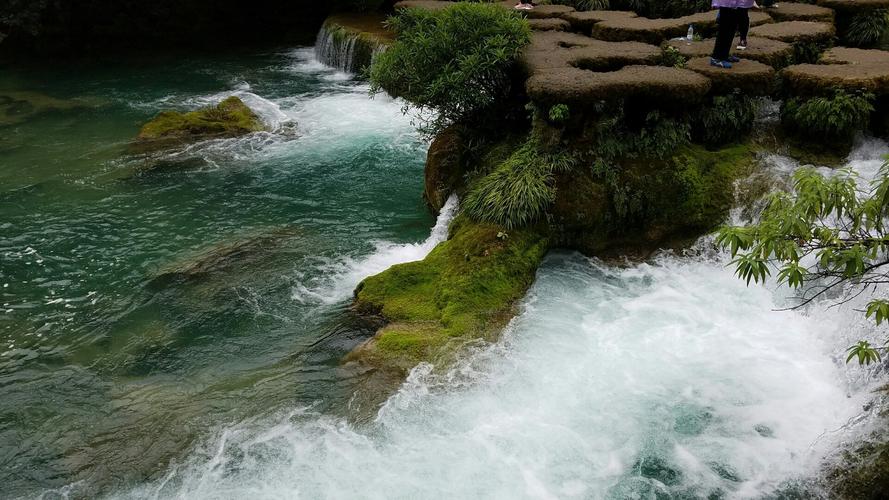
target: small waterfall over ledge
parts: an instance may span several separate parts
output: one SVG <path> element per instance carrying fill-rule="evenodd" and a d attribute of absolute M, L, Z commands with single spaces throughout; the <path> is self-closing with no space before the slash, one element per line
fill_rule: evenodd
<path fill-rule="evenodd" d="M 382 18 L 374 14 L 364 15 L 334 16 L 326 21 L 319 32 L 316 40 L 315 51 L 316 58 L 324 64 L 349 73 L 358 73 L 364 68 L 370 66 L 377 55 L 385 51 L 391 38 L 390 34 L 383 25 Z"/>

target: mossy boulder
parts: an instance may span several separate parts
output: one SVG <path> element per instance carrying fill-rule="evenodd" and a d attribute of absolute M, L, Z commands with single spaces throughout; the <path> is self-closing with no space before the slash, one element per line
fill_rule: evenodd
<path fill-rule="evenodd" d="M 666 159 L 626 158 L 608 167 L 611 173 L 589 170 L 568 174 L 557 181 L 557 193 L 550 223 L 553 245 L 568 247 L 589 255 L 628 254 L 645 255 L 665 244 L 696 237 L 722 223 L 733 205 L 735 181 L 752 172 L 756 164 L 756 156 L 749 144 L 741 144 L 713 151 L 697 146 L 685 146 Z"/>
<path fill-rule="evenodd" d="M 265 130 L 266 128 L 258 116 L 236 96 L 231 96 L 217 105 L 186 113 L 171 111 L 162 112 L 142 127 L 136 139 L 135 147 L 140 150 L 162 148 L 208 139 L 234 137 Z"/>
<path fill-rule="evenodd" d="M 435 248 L 423 261 L 397 265 L 378 275 L 365 279 L 356 290 L 355 310 L 363 316 L 376 316 L 386 323 L 375 336 L 357 348 L 347 357 L 347 361 L 358 361 L 375 367 L 406 371 L 422 361 L 446 361 L 459 346 L 477 339 L 494 339 L 513 316 L 515 303 L 522 298 L 532 283 L 537 269 L 548 248 L 548 240 L 544 231 L 536 227 L 506 232 L 498 226 L 474 223 L 462 216 L 452 222 L 450 238 Z"/>

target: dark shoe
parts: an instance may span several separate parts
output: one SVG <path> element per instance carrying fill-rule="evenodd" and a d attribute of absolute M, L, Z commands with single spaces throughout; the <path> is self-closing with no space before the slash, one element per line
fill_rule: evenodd
<path fill-rule="evenodd" d="M 736 56 L 729 56 L 729 57 L 727 60 L 727 61 L 732 63 L 736 63 L 740 62 L 740 58 Z"/>
<path fill-rule="evenodd" d="M 721 61 L 711 57 L 710 61 L 710 65 L 712 66 L 721 68 L 726 69 L 730 69 L 732 68 L 732 64 L 730 62 L 726 61 Z"/>

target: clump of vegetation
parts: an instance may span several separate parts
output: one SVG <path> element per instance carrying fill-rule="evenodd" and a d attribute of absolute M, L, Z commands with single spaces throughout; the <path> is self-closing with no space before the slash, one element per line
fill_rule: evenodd
<path fill-rule="evenodd" d="M 822 96 L 805 99 L 797 97 L 786 100 L 781 111 L 782 122 L 787 129 L 797 134 L 832 141 L 849 141 L 857 131 L 867 130 L 871 114 L 874 109 L 874 94 L 859 92 L 851 93 L 837 88 L 831 96 Z"/>
<path fill-rule="evenodd" d="M 525 294 L 548 247 L 548 241 L 542 231 L 532 228 L 511 230 L 507 234 L 500 226 L 475 223 L 465 217 L 459 217 L 452 223 L 450 239 L 435 248 L 423 261 L 397 265 L 378 275 L 366 279 L 356 290 L 356 307 L 360 312 L 382 316 L 388 323 L 370 342 L 356 350 L 350 357 L 381 366 L 408 370 L 421 361 L 435 361 L 440 356 L 453 352 L 448 346 L 481 338 L 492 339 L 510 319 L 513 305 Z"/>
<path fill-rule="evenodd" d="M 739 141 L 751 132 L 753 127 L 759 102 L 754 98 L 736 93 L 730 95 L 714 97 L 707 105 L 703 106 L 693 122 L 692 135 L 696 141 L 709 146 L 717 146 Z"/>
<path fill-rule="evenodd" d="M 865 47 L 877 44 L 889 30 L 889 10 L 885 9 L 873 9 L 864 11 L 853 16 L 843 30 L 843 39 L 848 45 Z"/>
<path fill-rule="evenodd" d="M 567 105 L 563 104 L 558 104 L 551 107 L 548 114 L 549 121 L 556 124 L 563 124 L 570 119 L 570 109 Z"/>
<path fill-rule="evenodd" d="M 456 3 L 452 6 L 435 12 L 422 9 L 405 9 L 389 20 L 389 26 L 397 32 L 397 41 L 374 61 L 370 73 L 372 92 L 386 91 L 409 102 L 406 112 L 415 110 L 421 132 L 433 136 L 451 124 L 462 122 L 480 124 L 488 123 L 498 116 L 494 108 L 508 104 L 511 91 L 511 72 L 517 59 L 530 40 L 530 29 L 527 23 L 516 13 L 496 5 L 475 3 Z"/>
<path fill-rule="evenodd" d="M 195 111 L 186 113 L 167 111 L 161 113 L 143 126 L 137 138 L 140 141 L 152 141 L 172 139 L 180 139 L 184 140 L 214 137 L 230 137 L 264 130 L 264 126 L 258 116 L 237 97 L 233 96 L 223 100 L 220 104 Z"/>
<path fill-rule="evenodd" d="M 463 203 L 463 208 L 472 219 L 477 221 L 497 224 L 510 229 L 529 225 L 539 220 L 555 199 L 554 173 L 570 170 L 575 164 L 574 158 L 565 154 L 552 154 L 544 152 L 534 141 L 528 141 L 514 152 L 510 157 L 491 172 L 474 182 Z"/>
<path fill-rule="evenodd" d="M 731 252 L 737 275 L 748 282 L 763 282 L 776 268 L 778 282 L 802 291 L 797 307 L 802 307 L 836 290 L 852 287 L 864 293 L 876 285 L 889 282 L 889 233 L 885 224 L 889 213 L 889 161 L 869 191 L 859 190 L 855 173 L 848 170 L 827 178 L 808 168 L 794 173 L 794 188 L 792 193 L 775 193 L 757 223 L 746 227 L 725 227 L 718 232 L 717 243 Z M 849 348 L 847 362 L 856 360 L 863 365 L 878 362 L 887 346 L 876 347 L 866 340 Z M 868 304 L 865 315 L 880 324 L 889 319 L 889 300 L 875 299 Z"/>
<path fill-rule="evenodd" d="M 683 56 L 677 48 L 668 45 L 663 48 L 662 63 L 663 66 L 675 67 L 680 69 L 685 68 L 687 62 L 687 58 Z"/>
<path fill-rule="evenodd" d="M 602 117 L 587 133 L 592 144 L 590 154 L 597 160 L 611 162 L 620 158 L 633 158 L 642 157 L 663 159 L 681 147 L 689 143 L 691 128 L 687 119 L 680 117 L 670 117 L 659 111 L 647 111 L 643 104 L 636 109 L 627 109 L 626 105 L 620 104 L 616 106 L 600 105 L 596 111 Z"/>
<path fill-rule="evenodd" d="M 594 164 L 594 172 L 609 188 L 612 210 L 610 223 L 617 233 L 654 225 L 712 228 L 723 222 L 722 218 L 733 203 L 733 182 L 751 168 L 753 158 L 748 146 L 742 145 L 714 152 L 708 151 L 699 146 L 686 145 L 673 152 L 666 161 L 653 162 L 647 159 L 616 161 L 599 161 Z"/>

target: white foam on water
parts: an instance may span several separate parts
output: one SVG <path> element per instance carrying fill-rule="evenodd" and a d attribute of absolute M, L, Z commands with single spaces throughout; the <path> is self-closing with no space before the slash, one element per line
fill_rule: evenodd
<path fill-rule="evenodd" d="M 457 197 L 452 195 L 445 203 L 428 238 L 422 242 L 410 243 L 376 242 L 374 251 L 368 255 L 356 258 L 346 258 L 331 262 L 322 262 L 321 267 L 325 270 L 317 280 L 307 283 L 301 282 L 295 285 L 292 292 L 293 299 L 303 304 L 331 304 L 340 302 L 350 297 L 358 284 L 365 278 L 378 274 L 395 265 L 403 263 L 423 260 L 437 245 L 447 239 L 449 226 L 456 214 L 459 206 Z"/>
<path fill-rule="evenodd" d="M 497 343 L 475 347 L 447 371 L 423 364 L 415 368 L 399 391 L 386 402 L 372 423 L 360 426 L 302 408 L 272 419 L 247 422 L 227 428 L 161 481 L 118 496 L 160 498 L 609 498 L 654 498 L 658 494 L 684 494 L 686 499 L 718 494 L 728 498 L 762 498 L 796 479 L 816 477 L 823 457 L 851 434 L 845 425 L 860 420 L 877 369 L 845 364 L 843 353 L 851 339 L 882 334 L 861 318 L 858 302 L 834 309 L 827 303 L 814 304 L 808 311 L 777 311 L 787 303 L 789 291 L 774 285 L 748 287 L 733 275 L 729 256 L 711 251 L 690 258 L 666 254 L 649 263 L 615 267 L 571 253 L 549 255 L 518 316 Z M 861 146 L 851 162 L 872 162 L 885 146 L 873 146 Z M 356 275 L 373 273 L 386 259 L 353 266 Z M 413 258 L 426 251 L 426 246 L 401 249 Z M 437 225 L 429 244 L 445 231 Z"/>

